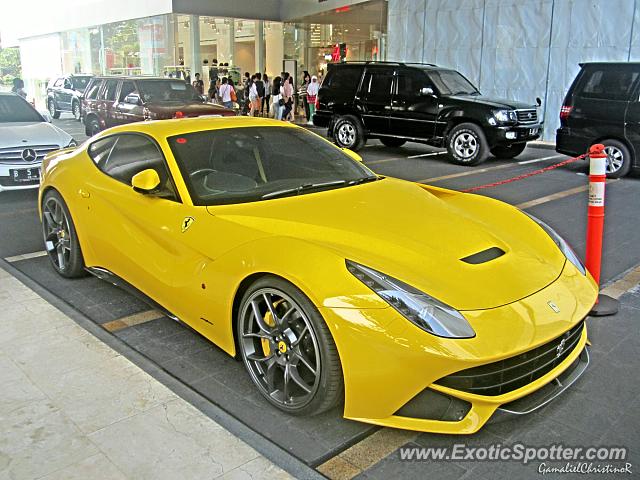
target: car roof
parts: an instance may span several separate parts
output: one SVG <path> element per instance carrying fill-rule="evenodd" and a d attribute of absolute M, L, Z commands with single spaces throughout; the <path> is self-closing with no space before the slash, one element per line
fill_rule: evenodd
<path fill-rule="evenodd" d="M 114 79 L 137 80 L 152 80 L 175 81 L 183 81 L 183 79 L 175 78 L 171 78 L 156 76 L 130 76 L 116 75 L 110 76 L 112 75 L 102 75 L 93 77 L 97 80 L 104 79 Z"/>
<path fill-rule="evenodd" d="M 329 65 L 333 68 L 338 67 L 344 65 L 374 67 L 405 67 L 425 69 L 429 69 L 433 70 L 436 69 L 440 70 L 445 69 L 450 70 L 444 67 L 440 67 L 437 65 L 429 63 L 415 63 L 397 62 L 375 61 L 352 61 L 348 62 L 335 63 Z"/>
<path fill-rule="evenodd" d="M 582 62 L 578 64 L 582 67 L 585 66 L 597 65 L 598 66 L 605 66 L 609 65 L 613 66 L 628 65 L 632 65 L 636 66 L 640 65 L 640 62 Z"/>
<path fill-rule="evenodd" d="M 266 127 L 303 128 L 293 124 L 273 119 L 243 116 L 236 116 L 232 117 L 200 117 L 137 122 L 118 126 L 105 130 L 100 137 L 118 133 L 141 133 L 149 135 L 155 138 L 165 138 L 177 135 L 209 130 L 215 130 L 231 128 L 258 127 Z"/>

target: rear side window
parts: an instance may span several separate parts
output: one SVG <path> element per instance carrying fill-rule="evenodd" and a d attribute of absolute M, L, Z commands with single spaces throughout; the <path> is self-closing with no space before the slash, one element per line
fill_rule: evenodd
<path fill-rule="evenodd" d="M 98 92 L 102 83 L 100 80 L 97 80 L 90 84 L 88 92 L 86 96 L 87 99 L 96 99 L 98 94 Z"/>
<path fill-rule="evenodd" d="M 368 94 L 367 97 L 381 95 L 379 96 L 389 95 L 391 92 L 391 88 L 393 77 L 392 72 L 376 71 L 368 71 L 365 75 L 363 86 L 363 90 Z"/>
<path fill-rule="evenodd" d="M 352 66 L 354 67 L 342 67 L 330 69 L 324 82 L 323 81 L 323 86 L 327 86 L 334 90 L 339 90 L 346 93 L 355 94 L 356 91 L 359 85 L 362 71 L 362 67 Z"/>
<path fill-rule="evenodd" d="M 122 86 L 120 95 L 119 96 L 119 102 L 124 102 L 125 98 L 130 94 L 136 92 L 136 88 L 134 83 L 131 81 L 124 81 Z"/>
<path fill-rule="evenodd" d="M 118 80 L 107 80 L 104 88 L 98 98 L 109 101 L 116 101 L 116 92 L 118 84 Z"/>
<path fill-rule="evenodd" d="M 638 78 L 639 72 L 630 69 L 626 67 L 614 68 L 609 67 L 586 70 L 581 83 L 582 85 L 580 96 L 588 98 L 611 100 L 628 100 L 633 91 L 636 82 Z"/>

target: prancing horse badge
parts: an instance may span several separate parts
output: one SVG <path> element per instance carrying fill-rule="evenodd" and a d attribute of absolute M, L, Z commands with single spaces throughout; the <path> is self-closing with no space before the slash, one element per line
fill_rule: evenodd
<path fill-rule="evenodd" d="M 188 230 L 191 225 L 195 220 L 193 217 L 189 216 L 190 217 L 185 217 L 182 223 L 181 231 L 184 233 Z"/>

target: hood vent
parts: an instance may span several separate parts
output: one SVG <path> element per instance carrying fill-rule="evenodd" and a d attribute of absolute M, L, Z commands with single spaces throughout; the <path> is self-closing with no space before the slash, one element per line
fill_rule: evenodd
<path fill-rule="evenodd" d="M 503 250 L 497 247 L 492 247 L 488 249 L 471 255 L 461 259 L 463 262 L 474 265 L 485 263 L 491 261 L 500 257 L 506 253 Z"/>

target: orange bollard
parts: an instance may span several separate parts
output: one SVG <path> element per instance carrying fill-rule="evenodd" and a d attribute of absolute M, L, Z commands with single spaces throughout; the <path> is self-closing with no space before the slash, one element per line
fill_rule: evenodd
<path fill-rule="evenodd" d="M 589 191 L 588 214 L 586 242 L 586 255 L 585 266 L 599 286 L 600 280 L 605 208 L 606 161 L 608 156 L 604 151 L 604 144 L 594 144 L 589 151 L 590 170 L 589 175 Z M 600 294 L 590 314 L 596 316 L 612 315 L 618 312 L 618 301 L 606 295 Z"/>

